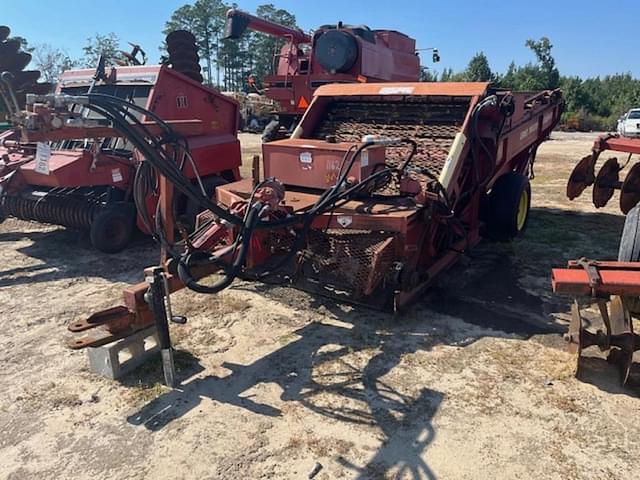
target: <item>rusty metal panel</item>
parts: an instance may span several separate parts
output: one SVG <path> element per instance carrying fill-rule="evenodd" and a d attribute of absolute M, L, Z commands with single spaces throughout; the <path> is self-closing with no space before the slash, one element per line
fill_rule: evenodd
<path fill-rule="evenodd" d="M 318 88 L 315 93 L 316 97 L 327 96 L 360 96 L 397 95 L 402 96 L 406 95 L 419 96 L 465 96 L 469 97 L 485 95 L 491 83 L 483 82 L 427 82 L 415 83 L 403 82 L 401 83 L 377 83 L 355 84 L 335 84 L 325 85 Z"/>
<path fill-rule="evenodd" d="M 306 273 L 312 275 L 324 284 L 330 284 L 351 291 L 357 297 L 372 294 L 396 259 L 395 244 L 395 237 L 385 232 L 374 232 L 366 230 L 345 230 L 331 229 L 326 231 L 314 230 L 310 231 L 307 246 L 302 253 L 308 267 Z"/>

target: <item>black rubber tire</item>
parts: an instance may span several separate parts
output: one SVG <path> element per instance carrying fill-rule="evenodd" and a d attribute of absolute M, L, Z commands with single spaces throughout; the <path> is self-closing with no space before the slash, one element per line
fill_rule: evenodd
<path fill-rule="evenodd" d="M 625 262 L 640 262 L 640 204 L 629 211 L 626 216 L 623 230 L 620 242 L 618 256 L 618 261 Z"/>
<path fill-rule="evenodd" d="M 640 262 L 640 205 L 637 205 L 627 213 L 625 220 L 623 231 L 621 236 L 618 254 L 618 261 L 623 262 Z M 636 297 L 628 300 L 627 305 L 631 313 L 635 316 L 640 316 L 640 298 Z"/>
<path fill-rule="evenodd" d="M 90 227 L 90 239 L 93 246 L 98 250 L 102 252 L 111 254 L 120 252 L 125 249 L 130 242 L 135 229 L 136 210 L 133 204 L 126 202 L 115 202 L 96 215 Z"/>
<path fill-rule="evenodd" d="M 271 120 L 264 129 L 262 135 L 262 139 L 263 143 L 268 143 L 277 139 L 279 135 L 280 124 L 280 120 Z"/>
<path fill-rule="evenodd" d="M 531 189 L 529 179 L 524 175 L 514 172 L 510 172 L 500 177 L 493 186 L 488 196 L 485 214 L 486 222 L 486 236 L 497 241 L 510 241 L 524 233 L 528 224 L 531 201 Z M 521 198 L 526 191 L 526 216 L 523 225 L 518 226 L 518 214 Z"/>

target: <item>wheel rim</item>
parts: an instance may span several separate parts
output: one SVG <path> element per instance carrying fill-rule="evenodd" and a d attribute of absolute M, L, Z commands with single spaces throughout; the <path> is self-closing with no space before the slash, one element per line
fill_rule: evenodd
<path fill-rule="evenodd" d="M 517 230 L 520 231 L 524 228 L 527 218 L 528 214 L 529 194 L 525 188 L 521 194 L 518 205 L 517 218 L 516 217 Z"/>

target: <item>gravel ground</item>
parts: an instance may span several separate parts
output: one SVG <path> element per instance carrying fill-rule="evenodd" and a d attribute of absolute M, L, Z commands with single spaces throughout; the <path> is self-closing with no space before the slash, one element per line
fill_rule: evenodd
<path fill-rule="evenodd" d="M 589 152 L 595 134 L 557 134 L 540 149 L 533 186 L 534 204 L 527 237 L 510 245 L 482 243 L 465 262 L 444 276 L 441 283 L 403 317 L 340 305 L 290 289 L 238 283 L 215 298 L 184 292 L 175 295 L 174 310 L 190 318 L 186 326 L 172 326 L 181 385 L 176 391 L 162 387 L 159 361 L 151 362 L 119 381 L 104 380 L 89 372 L 86 354 L 65 349 L 66 322 L 119 302 L 122 287 L 141 280 L 143 268 L 157 261 L 156 247 L 144 239 L 122 254 L 106 256 L 92 251 L 86 238 L 62 228 L 9 220 L 0 225 L 0 311 L 5 324 L 0 334 L 0 380 L 4 388 L 0 400 L 0 479 L 260 479 L 303 479 L 318 463 L 322 466 L 315 479 L 359 478 L 442 479 L 632 479 L 640 472 L 638 423 L 627 420 L 640 406 L 636 390 L 619 388 L 615 369 L 598 356 L 585 360 L 582 380 L 573 377 L 574 358 L 564 351 L 561 339 L 567 321 L 569 300 L 550 294 L 549 269 L 581 256 L 614 259 L 623 222 L 615 201 L 597 213 L 586 195 L 575 203 L 564 199 L 564 184 L 574 163 Z M 259 139 L 254 135 L 241 135 L 247 160 L 259 148 Z"/>

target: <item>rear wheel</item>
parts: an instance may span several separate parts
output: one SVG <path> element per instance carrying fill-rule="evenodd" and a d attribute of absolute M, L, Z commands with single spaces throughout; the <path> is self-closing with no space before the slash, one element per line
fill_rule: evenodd
<path fill-rule="evenodd" d="M 486 221 L 486 233 L 489 238 L 500 241 L 510 241 L 523 233 L 526 229 L 528 223 L 531 201 L 531 193 L 530 182 L 526 176 L 515 172 L 511 172 L 504 175 L 497 180 L 487 198 L 487 208 L 485 213 Z"/>
<path fill-rule="evenodd" d="M 619 247 L 618 260 L 622 262 L 636 262 L 640 261 L 640 204 L 632 209 L 627 213 Z"/>
<path fill-rule="evenodd" d="M 625 222 L 620 242 L 618 256 L 618 261 L 623 262 L 640 262 L 640 204 L 630 210 L 626 215 Z M 636 297 L 628 298 L 627 305 L 632 314 L 636 316 L 640 315 L 640 298 Z"/>
<path fill-rule="evenodd" d="M 271 120 L 267 125 L 264 130 L 262 134 L 262 139 L 263 143 L 267 143 L 278 139 L 280 127 L 280 120 Z"/>
<path fill-rule="evenodd" d="M 106 253 L 117 253 L 123 250 L 130 242 L 134 232 L 135 226 L 135 208 L 131 203 L 123 202 L 116 202 L 108 206 L 95 217 L 90 228 L 90 239 L 93 246 L 100 251 Z"/>

